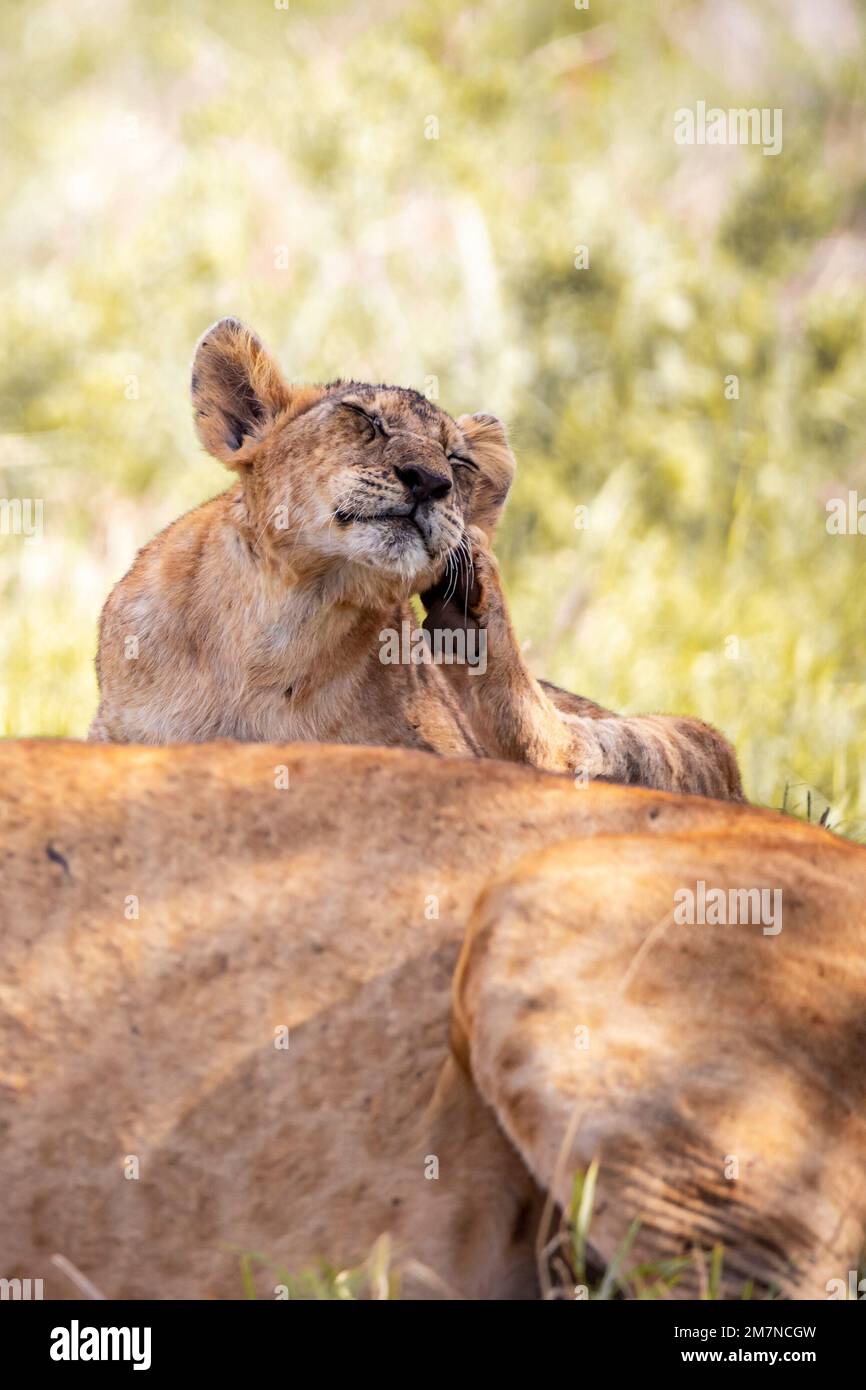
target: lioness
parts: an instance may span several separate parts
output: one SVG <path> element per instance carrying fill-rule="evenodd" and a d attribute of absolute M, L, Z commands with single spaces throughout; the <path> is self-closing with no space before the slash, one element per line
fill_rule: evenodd
<path fill-rule="evenodd" d="M 635 1217 L 643 1223 L 629 1262 L 685 1256 L 678 1294 L 698 1288 L 690 1250 L 724 1244 L 725 1292 L 738 1297 L 747 1278 L 795 1296 L 825 1295 L 827 1281 L 854 1269 L 866 1214 L 862 970 L 866 927 L 866 851 L 777 814 L 714 800 L 599 784 L 586 787 L 515 764 L 347 746 L 218 744 L 170 748 L 0 741 L 0 1278 L 44 1278 L 46 1297 L 76 1297 L 79 1286 L 50 1260 L 57 1253 L 111 1298 L 242 1297 L 241 1255 L 246 1253 L 260 1296 L 307 1269 L 357 1265 L 387 1231 L 406 1294 L 505 1298 L 537 1295 L 535 1243 L 544 1188 L 565 1205 L 574 1171 L 600 1156 L 599 1191 L 589 1239 L 602 1265 L 613 1259 Z M 699 880 L 718 888 L 781 891 L 781 932 L 765 936 L 760 925 L 679 925 L 670 918 L 678 890 Z M 448 1049 L 452 976 L 454 981 L 454 1059 Z"/>
<path fill-rule="evenodd" d="M 512 479 L 515 464 L 501 422 L 486 414 L 452 417 L 412 390 L 350 382 L 291 387 L 255 335 L 234 319 L 222 319 L 202 337 L 194 357 L 191 394 L 203 446 L 240 475 L 233 487 L 172 524 L 143 549 L 104 605 L 97 662 L 101 701 L 89 735 L 92 741 L 166 743 L 227 737 L 248 741 L 316 740 L 402 746 L 474 756 L 501 756 L 543 768 L 737 799 L 742 794 L 735 756 L 722 736 L 693 718 L 618 719 L 591 702 L 540 685 L 526 668 L 514 638 L 489 544 Z M 487 634 L 486 670 L 479 662 L 471 693 L 432 663 L 383 664 L 382 637 L 413 623 L 408 598 L 419 592 L 460 621 L 454 593 L 464 596 L 463 617 Z"/>

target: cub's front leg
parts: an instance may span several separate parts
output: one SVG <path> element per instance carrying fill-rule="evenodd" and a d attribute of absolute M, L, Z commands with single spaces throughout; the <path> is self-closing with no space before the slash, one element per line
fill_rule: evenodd
<path fill-rule="evenodd" d="M 573 712 L 584 704 L 565 692 L 559 707 L 527 669 L 513 630 L 497 565 L 482 532 L 470 527 L 467 533 L 471 558 L 455 577 L 421 597 L 427 609 L 426 629 L 472 627 L 478 629 L 478 664 L 445 668 L 487 751 L 494 756 L 527 763 L 543 769 L 672 791 L 743 800 L 735 752 L 719 732 L 696 719 L 667 716 L 617 717 L 586 701 L 586 713 Z"/>
<path fill-rule="evenodd" d="M 436 633 L 473 632 L 473 662 L 463 661 L 441 667 L 489 755 L 553 771 L 570 772 L 585 768 L 587 777 L 606 775 L 593 742 L 584 736 L 581 720 L 572 725 L 559 711 L 527 668 L 511 624 L 497 564 L 482 531 L 469 526 L 456 577 L 453 568 L 435 588 L 421 595 L 427 614 L 424 626 L 436 649 Z"/>

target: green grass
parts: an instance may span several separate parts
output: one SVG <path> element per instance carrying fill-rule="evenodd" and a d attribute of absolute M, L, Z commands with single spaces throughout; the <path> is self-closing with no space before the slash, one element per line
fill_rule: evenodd
<path fill-rule="evenodd" d="M 259 1290 L 269 1286 L 269 1296 L 280 1301 L 327 1301 L 390 1300 L 399 1299 L 400 1280 L 392 1265 L 391 1239 L 383 1234 L 374 1243 L 365 1260 L 358 1267 L 336 1268 L 323 1260 L 316 1268 L 292 1274 L 277 1266 L 269 1256 L 247 1252 L 239 1253 L 240 1282 L 245 1299 L 256 1300 L 260 1295 Z"/>
<path fill-rule="evenodd" d="M 696 1248 L 687 1255 L 649 1262 L 631 1263 L 630 1256 L 642 1222 L 634 1217 L 608 1266 L 600 1268 L 592 1255 L 592 1223 L 599 1163 L 596 1159 L 585 1169 L 574 1174 L 571 1201 L 558 1231 L 541 1255 L 548 1273 L 546 1298 L 586 1301 L 608 1301 L 614 1299 L 660 1300 L 676 1296 L 677 1286 L 686 1271 L 696 1274 L 700 1300 L 721 1300 L 725 1249 L 718 1243 L 709 1252 Z M 293 1301 L 393 1300 L 401 1298 L 401 1270 L 394 1261 L 390 1238 L 385 1233 L 376 1240 L 364 1262 L 354 1267 L 338 1268 L 323 1259 L 317 1267 L 291 1275 L 266 1255 L 244 1251 L 238 1252 L 240 1286 L 246 1299 L 254 1300 L 264 1296 Z M 450 1293 L 433 1272 L 411 1260 L 409 1266 L 435 1294 Z M 743 1286 L 740 1300 L 752 1300 L 755 1283 L 749 1279 Z M 763 1297 L 774 1298 L 778 1291 L 770 1289 Z"/>
<path fill-rule="evenodd" d="M 592 1222 L 600 1161 L 594 1159 L 586 1169 L 574 1173 L 571 1200 L 560 1230 L 548 1245 L 545 1254 L 550 1260 L 550 1286 L 547 1297 L 599 1301 L 618 1299 L 659 1300 L 676 1296 L 677 1287 L 687 1270 L 697 1277 L 700 1300 L 722 1300 L 724 1247 L 717 1243 L 709 1252 L 695 1247 L 686 1255 L 655 1261 L 630 1262 L 631 1251 L 642 1225 L 638 1216 L 632 1219 L 620 1244 L 607 1266 L 600 1270 L 590 1256 L 592 1241 Z M 741 1299 L 752 1300 L 755 1283 L 749 1279 L 743 1286 Z M 766 1296 L 772 1298 L 776 1291 L 770 1290 Z"/>

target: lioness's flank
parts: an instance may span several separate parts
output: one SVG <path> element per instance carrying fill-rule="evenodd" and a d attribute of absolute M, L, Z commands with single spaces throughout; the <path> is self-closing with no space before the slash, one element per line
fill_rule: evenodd
<path fill-rule="evenodd" d="M 828 1281 L 856 1266 L 866 1220 L 866 1085 L 862 966 L 866 936 L 866 850 L 792 818 L 718 800 L 571 781 L 512 763 L 426 756 L 413 750 L 219 743 L 167 749 L 0 740 L 0 1174 L 0 1277 L 45 1276 L 45 1298 L 81 1297 L 81 1291 L 49 1258 L 58 1252 L 109 1298 L 240 1298 L 243 1263 L 263 1299 L 290 1273 L 355 1267 L 387 1232 L 404 1296 L 537 1297 L 536 1252 L 561 1272 L 572 1246 L 539 1231 L 538 1197 L 547 1191 L 568 1218 L 575 1173 L 601 1157 L 588 1241 L 601 1269 L 620 1259 L 633 1218 L 640 1227 L 620 1274 L 671 1259 L 674 1296 L 696 1297 L 714 1246 L 724 1247 L 718 1295 L 739 1298 L 747 1281 L 798 1299 L 825 1296 Z M 784 898 L 784 930 L 765 936 L 760 926 L 677 925 L 676 894 L 699 879 L 718 889 L 771 888 Z"/>
<path fill-rule="evenodd" d="M 192 400 L 202 445 L 239 475 L 232 488 L 178 520 L 143 548 L 103 608 L 97 664 L 101 701 L 90 734 L 91 741 L 165 743 L 229 737 L 246 741 L 312 740 L 415 747 L 441 753 L 504 757 L 540 767 L 723 797 L 741 796 L 735 755 L 720 734 L 691 719 L 618 719 L 587 700 L 543 689 L 526 668 L 509 622 L 489 543 L 513 478 L 514 462 L 502 424 L 489 414 L 452 417 L 412 389 L 340 381 L 325 385 L 289 386 L 257 337 L 235 319 L 223 319 L 200 339 L 192 369 Z M 483 630 L 486 645 L 473 692 L 432 661 L 384 661 L 383 639 L 414 625 L 408 599 L 428 592 L 432 607 L 453 610 L 456 628 Z M 485 576 L 483 606 L 470 603 L 471 575 Z M 454 591 L 466 596 L 461 611 L 453 602 Z"/>

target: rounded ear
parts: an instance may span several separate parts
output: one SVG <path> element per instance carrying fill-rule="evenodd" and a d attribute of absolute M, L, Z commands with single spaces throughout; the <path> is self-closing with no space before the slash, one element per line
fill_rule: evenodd
<path fill-rule="evenodd" d="M 504 425 L 494 416 L 483 413 L 460 416 L 456 423 L 464 436 L 479 470 L 471 500 L 467 524 L 478 526 L 491 541 L 502 512 L 515 475 L 516 463 L 508 442 Z"/>
<path fill-rule="evenodd" d="M 255 334 L 235 318 L 228 317 L 220 320 L 205 332 L 197 345 L 192 366 L 191 389 L 197 432 L 204 448 L 222 462 L 235 468 L 250 463 L 254 449 L 278 418 L 284 420 L 316 403 L 324 393 L 321 387 L 292 387 L 285 382 L 276 363 Z"/>

